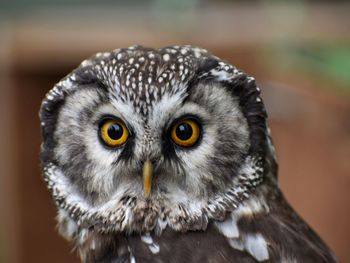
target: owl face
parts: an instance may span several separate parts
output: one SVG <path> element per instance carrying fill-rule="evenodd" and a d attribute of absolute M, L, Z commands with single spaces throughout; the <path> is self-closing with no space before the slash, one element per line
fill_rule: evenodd
<path fill-rule="evenodd" d="M 161 231 L 167 226 L 177 230 L 204 229 L 211 218 L 221 218 L 249 194 L 250 190 L 261 182 L 265 163 L 263 156 L 268 141 L 265 123 L 265 112 L 254 81 L 241 72 L 201 49 L 186 47 L 169 47 L 157 50 L 134 47 L 97 55 L 85 61 L 50 91 L 43 102 L 41 112 L 43 135 L 42 155 L 44 177 L 58 207 L 59 217 L 66 235 L 71 235 L 68 225 L 74 225 L 78 228 L 93 228 L 100 231 Z"/>

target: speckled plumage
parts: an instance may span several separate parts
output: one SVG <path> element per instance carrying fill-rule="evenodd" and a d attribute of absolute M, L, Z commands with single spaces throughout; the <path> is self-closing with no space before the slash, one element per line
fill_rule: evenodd
<path fill-rule="evenodd" d="M 335 262 L 334 258 L 319 238 L 295 214 L 284 200 L 277 186 L 277 165 L 274 151 L 266 121 L 266 112 L 260 96 L 260 91 L 253 78 L 202 49 L 188 46 L 175 46 L 158 49 L 151 49 L 135 46 L 96 55 L 85 61 L 51 90 L 43 101 L 40 113 L 43 137 L 42 151 L 43 175 L 58 208 L 58 223 L 60 233 L 75 244 L 83 261 L 88 262 L 315 262 Z M 183 116 L 194 116 L 201 122 L 202 130 L 200 141 L 195 147 L 188 149 L 179 148 L 170 141 L 168 130 L 172 123 Z M 131 134 L 129 141 L 122 147 L 111 150 L 104 147 L 98 137 L 98 124 L 103 116 L 116 116 L 125 122 Z M 145 198 L 142 194 L 141 173 L 142 163 L 147 159 L 154 161 L 154 179 L 151 197 Z M 311 248 L 307 252 L 297 252 L 304 245 Z"/>

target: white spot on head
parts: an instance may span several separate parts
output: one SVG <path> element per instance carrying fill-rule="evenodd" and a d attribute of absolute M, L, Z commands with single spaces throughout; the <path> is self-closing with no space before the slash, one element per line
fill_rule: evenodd
<path fill-rule="evenodd" d="M 164 62 L 165 61 L 169 61 L 170 57 L 169 54 L 164 54 L 163 57 Z"/>
<path fill-rule="evenodd" d="M 210 71 L 211 75 L 215 76 L 220 81 L 226 81 L 232 79 L 233 76 L 229 73 L 226 71 L 219 70 L 215 69 L 213 69 Z"/>
<path fill-rule="evenodd" d="M 92 65 L 92 64 L 91 60 L 85 60 L 80 64 L 84 67 L 87 66 Z"/>
<path fill-rule="evenodd" d="M 187 49 L 186 48 L 182 48 L 180 52 L 181 52 L 181 54 L 185 55 L 187 53 Z"/>
<path fill-rule="evenodd" d="M 195 50 L 194 53 L 196 58 L 198 58 L 202 55 L 201 54 L 199 51 Z"/>

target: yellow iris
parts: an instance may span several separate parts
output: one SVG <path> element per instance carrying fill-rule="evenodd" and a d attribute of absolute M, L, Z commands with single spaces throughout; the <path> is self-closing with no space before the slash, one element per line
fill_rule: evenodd
<path fill-rule="evenodd" d="M 109 119 L 103 122 L 100 128 L 100 136 L 102 140 L 103 140 L 105 144 L 111 147 L 117 147 L 122 145 L 128 140 L 129 134 L 128 130 L 126 126 L 122 121 Z"/>
<path fill-rule="evenodd" d="M 182 147 L 190 147 L 194 145 L 199 139 L 200 135 L 200 128 L 198 124 L 195 120 L 191 119 L 183 119 L 185 120 L 181 120 L 174 125 L 171 130 L 171 137 L 174 142 L 178 145 Z"/>

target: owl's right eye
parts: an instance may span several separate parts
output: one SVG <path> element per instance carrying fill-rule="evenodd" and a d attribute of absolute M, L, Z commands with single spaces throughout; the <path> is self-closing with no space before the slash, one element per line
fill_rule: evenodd
<path fill-rule="evenodd" d="M 122 145 L 127 142 L 127 141 L 129 137 L 129 132 L 126 126 L 122 121 L 118 120 L 110 119 L 106 119 L 108 120 L 105 120 L 101 123 L 99 133 L 100 133 L 100 137 L 105 144 L 110 147 L 117 147 Z"/>

